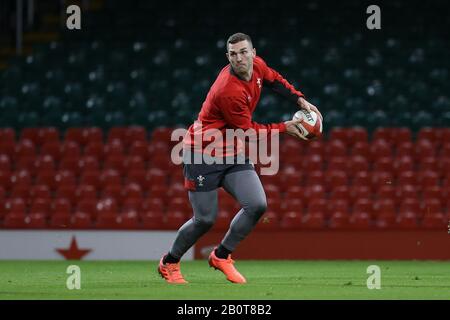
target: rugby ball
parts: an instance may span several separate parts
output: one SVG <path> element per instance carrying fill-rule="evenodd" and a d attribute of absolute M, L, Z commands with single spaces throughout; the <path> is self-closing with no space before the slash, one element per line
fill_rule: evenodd
<path fill-rule="evenodd" d="M 320 137 L 322 134 L 323 127 L 322 122 L 320 118 L 316 112 L 312 111 L 310 112 L 304 109 L 303 109 L 296 112 L 293 117 L 293 120 L 304 118 L 303 122 L 296 125 L 299 131 L 301 138 L 305 140 L 311 140 Z"/>

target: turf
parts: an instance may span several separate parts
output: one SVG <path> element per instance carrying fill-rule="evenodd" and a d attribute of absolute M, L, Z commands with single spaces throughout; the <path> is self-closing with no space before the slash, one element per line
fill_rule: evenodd
<path fill-rule="evenodd" d="M 222 273 L 209 268 L 206 261 L 191 261 L 182 263 L 182 270 L 186 278 L 190 283 L 186 285 L 167 285 L 156 272 L 157 261 L 0 261 L 0 299 L 165 299 L 300 299 L 450 299 L 450 262 L 420 261 L 237 261 L 236 266 L 246 277 L 249 282 L 245 285 L 235 285 L 226 281 Z M 67 290 L 66 281 L 69 276 L 65 271 L 70 264 L 77 264 L 81 270 L 81 290 Z M 366 272 L 368 265 L 378 265 L 381 270 L 381 289 L 369 290 L 365 284 L 369 276 Z"/>

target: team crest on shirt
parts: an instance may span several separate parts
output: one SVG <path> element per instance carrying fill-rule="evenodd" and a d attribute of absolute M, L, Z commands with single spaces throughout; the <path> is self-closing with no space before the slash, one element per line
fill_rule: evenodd
<path fill-rule="evenodd" d="M 199 182 L 198 186 L 203 186 L 203 182 L 205 179 L 206 178 L 201 175 L 200 174 L 197 178 L 198 182 Z"/>
<path fill-rule="evenodd" d="M 261 82 L 261 78 L 257 78 L 257 84 L 260 89 L 262 86 Z"/>

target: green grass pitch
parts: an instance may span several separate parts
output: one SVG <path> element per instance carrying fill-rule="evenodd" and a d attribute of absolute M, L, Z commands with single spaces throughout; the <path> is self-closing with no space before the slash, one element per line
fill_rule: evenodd
<path fill-rule="evenodd" d="M 182 271 L 185 277 L 190 283 L 186 285 L 167 285 L 156 271 L 157 261 L 0 261 L 0 299 L 158 299 L 162 300 L 173 299 L 275 299 L 279 300 L 288 299 L 443 299 L 450 300 L 450 262 L 423 261 L 242 261 L 236 261 L 237 268 L 246 276 L 248 283 L 244 285 L 238 285 L 227 282 L 222 272 L 209 268 L 207 261 L 190 261 L 182 262 Z M 68 290 L 66 286 L 67 279 L 70 275 L 65 272 L 69 265 L 79 265 L 81 272 L 81 290 Z M 366 284 L 367 278 L 371 275 L 366 273 L 368 265 L 379 265 L 381 272 L 381 289 L 368 289 Z"/>

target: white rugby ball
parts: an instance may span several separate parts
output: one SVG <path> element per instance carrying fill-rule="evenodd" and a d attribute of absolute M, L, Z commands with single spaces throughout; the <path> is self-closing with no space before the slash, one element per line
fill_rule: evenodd
<path fill-rule="evenodd" d="M 304 109 L 303 109 L 296 112 L 293 117 L 293 120 L 304 118 L 303 122 L 296 125 L 300 133 L 301 138 L 305 140 L 311 140 L 320 137 L 322 134 L 323 127 L 322 122 L 320 118 L 316 112 L 312 111 L 310 112 Z"/>

